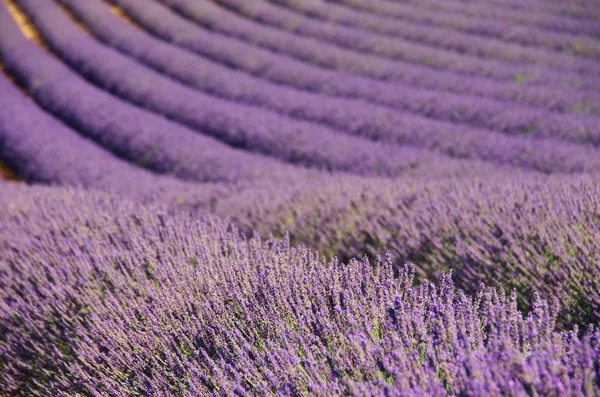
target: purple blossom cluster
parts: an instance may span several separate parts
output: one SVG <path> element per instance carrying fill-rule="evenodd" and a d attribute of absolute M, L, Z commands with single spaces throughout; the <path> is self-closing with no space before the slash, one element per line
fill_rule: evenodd
<path fill-rule="evenodd" d="M 529 307 L 536 291 L 559 299 L 561 321 L 566 324 L 598 323 L 600 319 L 600 252 L 597 220 L 595 216 L 598 206 L 598 185 L 595 178 L 518 178 L 500 175 L 484 180 L 480 178 L 441 179 L 425 183 L 421 180 L 411 181 L 335 181 L 279 190 L 276 196 L 261 189 L 249 189 L 232 198 L 221 201 L 214 210 L 222 217 L 230 219 L 247 233 L 289 235 L 294 243 L 309 246 L 329 256 L 335 256 L 345 261 L 355 257 L 382 255 L 387 252 L 400 262 L 415 262 L 420 276 L 435 279 L 444 271 L 453 270 L 454 281 L 465 290 L 476 288 L 479 283 L 516 289 L 523 307 Z"/>
<path fill-rule="evenodd" d="M 600 331 L 596 329 L 557 331 L 555 303 L 536 297 L 529 315 L 518 311 L 516 295 L 481 286 L 473 297 L 455 287 L 448 273 L 436 283 L 415 283 L 414 267 L 394 265 L 389 258 L 346 262 L 327 261 L 305 248 L 291 248 L 288 240 L 243 239 L 218 221 L 169 214 L 159 207 L 145 207 L 102 194 L 59 189 L 18 187 L 0 191 L 0 247 L 0 336 L 1 390 L 26 395 L 115 395 L 317 395 L 593 395 L 600 384 Z"/>

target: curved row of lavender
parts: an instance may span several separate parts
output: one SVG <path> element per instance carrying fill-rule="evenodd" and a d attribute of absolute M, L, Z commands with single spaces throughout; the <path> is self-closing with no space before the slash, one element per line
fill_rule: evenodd
<path fill-rule="evenodd" d="M 527 46 L 527 42 L 520 45 L 506 41 L 501 37 L 487 37 L 476 35 L 442 26 L 425 24 L 409 20 L 402 20 L 401 24 L 395 19 L 380 15 L 364 13 L 333 3 L 321 3 L 317 5 L 312 2 L 307 2 L 300 0 L 269 0 L 270 1 L 282 5 L 313 18 L 360 29 L 388 36 L 403 38 L 438 48 L 449 48 L 465 53 L 487 58 L 526 63 L 536 63 L 541 54 L 539 50 Z M 543 31 L 544 38 L 555 33 L 548 31 Z M 529 37 L 539 37 L 540 33 L 532 36 L 530 31 Z M 584 38 L 586 44 L 591 40 Z M 578 48 L 576 41 L 572 45 Z M 517 33 L 519 29 L 514 29 Z"/>
<path fill-rule="evenodd" d="M 497 7 L 493 4 L 482 4 L 474 2 L 467 4 L 461 1 L 450 0 L 438 2 L 422 1 L 417 4 L 422 9 L 443 11 L 449 13 L 459 13 L 470 17 L 492 19 L 509 24 L 507 29 L 501 37 L 505 40 L 514 41 L 522 44 L 540 46 L 560 51 L 564 51 L 596 59 L 600 55 L 598 42 L 586 36 L 579 34 L 579 30 L 574 34 L 552 32 L 552 24 L 557 25 L 572 24 L 578 20 L 587 19 L 591 22 L 600 20 L 600 9 L 591 2 L 581 2 L 575 7 L 570 7 L 569 3 L 547 3 L 542 7 L 534 7 L 534 10 L 528 9 L 532 2 L 513 3 L 512 6 L 521 6 L 518 10 L 502 7 Z M 556 14 L 554 15 L 550 12 L 553 7 Z"/>
<path fill-rule="evenodd" d="M 220 99 L 190 88 L 164 76 L 97 42 L 85 34 L 59 9 L 50 1 L 20 0 L 17 2 L 32 19 L 48 43 L 68 64 L 105 89 L 138 105 L 175 120 L 201 132 L 208 133 L 233 146 L 279 158 L 294 163 L 332 170 L 374 175 L 398 175 L 434 155 L 428 152 L 400 146 L 379 143 L 347 135 L 328 127 L 288 118 L 250 106 Z M 5 40 L 12 40 L 12 35 Z"/>
<path fill-rule="evenodd" d="M 295 13 L 275 4 L 271 4 L 266 1 L 245 2 L 241 0 L 218 0 L 219 4 L 237 12 L 245 17 L 300 35 L 317 38 L 343 47 L 392 59 L 402 60 L 438 69 L 470 75 L 494 78 L 500 80 L 513 79 L 517 76 L 523 76 L 523 83 L 540 85 L 561 86 L 577 85 L 583 83 L 592 89 L 599 79 L 572 72 L 573 66 L 559 71 L 549 68 L 545 59 L 536 59 L 541 64 L 527 65 L 502 62 L 459 53 L 441 48 L 435 48 L 399 38 L 392 39 L 318 21 Z"/>
<path fill-rule="evenodd" d="M 501 37 L 504 32 L 511 24 L 490 18 L 479 17 L 473 18 L 468 15 L 449 13 L 442 9 L 430 10 L 423 12 L 410 5 L 388 2 L 384 0 L 326 0 L 344 4 L 356 9 L 385 16 L 389 16 L 436 25 L 446 26 L 473 33 L 495 37 Z M 528 20 L 526 14 L 522 14 L 518 19 L 542 28 L 563 33 L 588 36 L 595 38 L 600 37 L 600 27 L 594 20 L 578 20 L 536 14 Z"/>
<path fill-rule="evenodd" d="M 83 134 L 128 161 L 160 173 L 170 173 L 181 179 L 203 182 L 234 182 L 240 184 L 254 184 L 267 177 L 273 181 L 282 183 L 294 177 L 299 171 L 281 162 L 232 148 L 204 134 L 198 133 L 118 98 L 90 84 L 59 61 L 20 34 L 12 19 L 6 12 L 0 11 L 0 59 L 11 73 L 37 102 Z"/>
<path fill-rule="evenodd" d="M 447 0 L 441 5 L 455 7 L 458 5 L 469 5 L 467 13 L 470 15 L 487 15 L 500 17 L 502 19 L 518 18 L 522 18 L 522 14 L 540 16 L 550 16 L 561 17 L 569 19 L 583 19 L 596 20 L 600 19 L 600 11 L 597 6 L 593 1 L 580 1 L 572 3 L 558 2 L 547 2 L 543 0 L 532 0 L 525 2 L 517 0 L 485 0 L 481 2 L 470 0 Z M 407 0 L 411 3 L 418 4 L 432 4 L 428 1 L 418 0 Z M 405 0 L 386 0 L 393 2 L 397 1 L 406 2 Z"/>
<path fill-rule="evenodd" d="M 527 316 L 517 309 L 516 295 L 480 286 L 476 295 L 471 298 L 455 287 L 447 274 L 437 283 L 415 283 L 413 268 L 396 266 L 390 260 L 330 262 L 303 248 L 291 248 L 287 240 L 245 240 L 219 222 L 170 214 L 161 208 L 141 206 L 100 194 L 19 186 L 0 189 L 0 275 L 0 326 L 3 342 L 0 346 L 0 388 L 8 394 L 65 396 L 198 395 L 504 395 L 559 395 L 592 396 L 600 385 L 599 367 L 600 335 L 598 328 L 557 332 L 555 303 L 536 298 L 532 310 Z"/>
<path fill-rule="evenodd" d="M 94 189 L 105 190 L 141 201 L 157 201 L 194 210 L 202 208 L 210 208 L 214 201 L 226 193 L 228 189 L 215 185 L 195 186 L 171 177 L 155 175 L 116 158 L 93 143 L 83 138 L 56 119 L 42 111 L 19 91 L 10 81 L 0 74 L 0 154 L 0 158 L 7 162 L 20 178 L 28 182 L 84 187 Z"/>
<path fill-rule="evenodd" d="M 287 57 L 267 51 L 261 48 L 208 31 L 170 12 L 156 3 L 136 0 L 114 0 L 131 18 L 154 34 L 171 43 L 258 77 L 280 84 L 288 85 L 300 89 L 328 95 L 357 98 L 423 115 L 427 117 L 463 123 L 513 134 L 536 134 L 544 136 L 575 137 L 593 136 L 597 131 L 598 117 L 584 117 L 579 114 L 563 114 L 482 98 L 467 97 L 434 90 L 426 90 L 404 85 L 397 85 L 321 68 Z M 549 93 L 546 106 L 562 108 L 585 109 L 589 103 L 572 97 L 562 97 Z M 528 96 L 533 91 L 527 90 Z"/>
<path fill-rule="evenodd" d="M 526 103 L 531 103 L 543 96 L 549 102 L 550 96 L 549 88 L 524 86 L 515 82 L 500 82 L 493 80 L 455 74 L 405 62 L 387 60 L 382 58 L 347 50 L 333 45 L 291 34 L 283 31 L 259 24 L 230 12 L 209 0 L 158 0 L 168 5 L 182 15 L 210 29 L 235 38 L 323 68 L 339 70 L 377 80 L 402 83 L 407 85 L 450 92 L 463 95 L 473 95 L 494 98 L 509 101 L 521 100 Z M 579 71 L 583 77 L 590 73 L 596 87 L 600 67 L 597 62 L 589 61 L 589 67 Z M 582 96 L 577 90 L 554 88 L 554 92 L 566 95 Z M 597 93 L 592 92 L 590 101 L 597 102 Z M 584 60 L 568 66 L 575 70 Z M 120 0 L 114 2 L 121 5 Z"/>
<path fill-rule="evenodd" d="M 187 85 L 227 99 L 267 108 L 291 117 L 319 122 L 345 132 L 375 140 L 406 144 L 439 151 L 454 157 L 476 159 L 529 168 L 544 172 L 576 172 L 597 170 L 600 157 L 596 151 L 550 139 L 537 139 L 517 136 L 509 137 L 493 132 L 444 122 L 440 122 L 378 106 L 362 101 L 327 97 L 277 85 L 232 70 L 156 39 L 134 27 L 125 23 L 110 12 L 100 0 L 78 1 L 60 0 L 79 17 L 92 32 L 124 53 Z M 398 125 L 405 126 L 399 130 Z"/>

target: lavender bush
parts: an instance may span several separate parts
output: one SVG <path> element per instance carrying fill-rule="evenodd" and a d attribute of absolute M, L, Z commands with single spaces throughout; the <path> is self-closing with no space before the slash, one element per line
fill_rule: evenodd
<path fill-rule="evenodd" d="M 566 394 L 591 396 L 600 384 L 598 351 L 600 332 L 592 327 L 579 336 L 577 331 L 556 332 L 554 304 L 535 298 L 532 311 L 526 315 L 516 309 L 516 296 L 481 286 L 473 298 L 456 289 L 446 274 L 437 284 L 423 283 L 415 285 L 412 266 L 396 268 L 388 259 L 352 261 L 346 264 L 326 261 L 305 248 L 291 248 L 287 240 L 244 240 L 218 222 L 168 215 L 159 208 L 146 208 L 102 195 L 90 195 L 75 191 L 20 188 L 2 192 L 0 214 L 4 227 L 0 233 L 1 254 L 0 357 L 2 390 L 14 393 L 65 395 L 268 395 L 361 395 L 365 394 L 444 395 Z"/>

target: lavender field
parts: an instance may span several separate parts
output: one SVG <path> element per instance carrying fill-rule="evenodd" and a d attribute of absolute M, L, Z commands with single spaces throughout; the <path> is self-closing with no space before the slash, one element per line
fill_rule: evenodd
<path fill-rule="evenodd" d="M 600 2 L 591 0 L 0 0 L 0 396 L 600 396 Z"/>

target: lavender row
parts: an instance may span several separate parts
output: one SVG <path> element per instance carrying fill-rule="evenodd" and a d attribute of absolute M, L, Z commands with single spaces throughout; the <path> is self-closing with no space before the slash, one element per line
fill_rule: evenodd
<path fill-rule="evenodd" d="M 327 0 L 333 2 L 340 3 L 355 9 L 389 17 L 393 17 L 449 27 L 472 33 L 488 35 L 494 37 L 501 37 L 504 28 L 511 25 L 489 18 L 472 18 L 461 15 L 451 15 L 442 11 L 428 10 L 424 12 L 413 6 L 407 4 L 391 3 L 380 0 L 367 1 L 357 0 Z M 537 14 L 537 17 L 533 17 L 529 22 L 538 26 L 543 29 L 571 35 L 586 35 L 596 38 L 600 37 L 600 28 L 595 21 L 575 20 Z"/>
<path fill-rule="evenodd" d="M 497 80 L 513 80 L 516 75 L 528 76 L 524 83 L 534 85 L 553 85 L 559 87 L 577 86 L 584 80 L 589 88 L 599 83 L 598 79 L 586 78 L 579 74 L 568 71 L 558 71 L 547 68 L 543 59 L 537 59 L 543 65 L 515 65 L 458 53 L 404 40 L 397 38 L 393 39 L 351 29 L 343 26 L 330 24 L 299 15 L 278 5 L 261 2 L 248 3 L 241 0 L 217 0 L 218 3 L 246 17 L 267 25 L 276 27 L 297 35 L 311 37 L 346 48 L 387 58 L 419 64 L 430 68 L 470 75 L 491 78 Z"/>
<path fill-rule="evenodd" d="M 259 189 L 250 189 L 219 203 L 214 213 L 231 220 L 245 231 L 279 235 L 289 232 L 294 244 L 306 245 L 328 255 L 344 259 L 368 255 L 372 257 L 389 252 L 397 262 L 414 261 L 421 276 L 437 277 L 442 270 L 452 269 L 454 278 L 460 287 L 472 291 L 480 282 L 518 289 L 520 305 L 530 306 L 536 290 L 561 301 L 560 315 L 562 324 L 598 323 L 600 316 L 600 283 L 598 219 L 594 216 L 598 204 L 599 185 L 594 178 L 539 178 L 498 175 L 484 180 L 464 178 L 430 182 L 371 181 L 363 183 L 342 181 L 281 189 L 274 195 Z"/>
<path fill-rule="evenodd" d="M 254 22 L 228 11 L 210 1 L 178 0 L 160 0 L 177 12 L 198 23 L 206 28 L 302 61 L 326 69 L 338 69 L 354 74 L 384 81 L 398 82 L 419 87 L 456 93 L 494 98 L 509 101 L 546 106 L 562 96 L 559 92 L 569 96 L 573 95 L 581 100 L 586 97 L 597 98 L 597 93 L 589 94 L 576 90 L 551 87 L 526 87 L 515 82 L 501 82 L 489 79 L 466 76 L 438 70 L 405 62 L 393 61 L 344 49 L 334 45 L 302 37 Z M 593 61 L 592 68 L 598 69 L 593 73 L 598 73 L 600 66 Z"/>
<path fill-rule="evenodd" d="M 542 0 L 531 0 L 527 2 L 523 2 L 518 0 L 485 0 L 486 5 L 495 9 L 500 9 L 511 10 L 515 12 L 525 11 L 577 19 L 600 20 L 600 11 L 597 6 L 593 1 L 589 2 L 581 1 L 575 3 L 557 2 L 550 3 Z M 478 2 L 470 0 L 456 0 L 463 4 L 478 5 Z"/>
<path fill-rule="evenodd" d="M 596 59 L 600 57 L 600 42 L 590 37 L 573 34 L 552 32 L 529 24 L 541 17 L 546 18 L 542 13 L 522 10 L 516 12 L 503 10 L 476 3 L 465 4 L 452 1 L 444 1 L 433 3 L 422 2 L 418 5 L 420 9 L 462 14 L 470 18 L 483 18 L 496 24 L 504 24 L 509 28 L 498 38 L 528 46 L 536 46 L 558 51 L 562 51 L 577 55 Z M 564 20 L 568 23 L 573 20 L 569 19 Z M 555 23 L 561 23 L 558 19 Z"/>
<path fill-rule="evenodd" d="M 140 201 L 157 201 L 192 209 L 209 208 L 212 202 L 224 194 L 225 190 L 213 185 L 192 185 L 167 177 L 157 176 L 129 164 L 112 156 L 38 108 L 4 77 L 0 76 L 0 158 L 7 162 L 13 171 L 26 182 L 31 182 L 72 186 L 82 186 L 90 189 L 110 191 Z M 0 37 L 4 35 L 7 20 L 4 13 L 0 11 Z"/>
<path fill-rule="evenodd" d="M 169 177 L 154 175 L 114 157 L 40 109 L 10 82 L 0 75 L 0 89 L 3 94 L 0 99 L 0 158 L 7 162 L 13 171 L 26 182 L 71 186 L 80 186 L 88 189 L 108 191 L 141 202 L 157 202 L 172 208 L 181 208 L 191 211 L 213 212 L 218 201 L 240 193 L 244 187 L 213 184 L 198 184 L 186 183 Z M 439 161 L 424 162 L 422 167 L 411 170 L 411 175 L 420 178 L 433 179 L 450 175 L 486 175 L 505 172 L 478 163 Z M 320 174 L 288 173 L 289 181 L 277 179 L 279 170 L 275 168 L 263 179 L 253 181 L 253 189 L 262 189 L 273 194 L 286 186 L 310 186 L 314 183 L 340 179 L 351 181 L 361 180 L 341 174 L 332 175 Z M 2 9 L 0 13 L 0 37 L 5 37 L 6 29 L 11 23 Z"/>
<path fill-rule="evenodd" d="M 578 115 L 559 114 L 481 98 L 475 99 L 452 94 L 386 83 L 319 68 L 265 51 L 259 48 L 198 28 L 192 23 L 168 11 L 166 8 L 155 3 L 136 0 L 117 0 L 118 5 L 134 20 L 160 38 L 229 66 L 273 82 L 327 95 L 361 99 L 433 118 L 468 124 L 478 127 L 515 134 L 535 134 L 558 137 L 594 136 L 598 124 L 598 118 Z M 553 98 L 559 102 L 567 98 Z"/>
<path fill-rule="evenodd" d="M 19 0 L 20 4 L 52 48 L 69 64 L 102 87 L 134 103 L 171 118 L 199 131 L 209 133 L 234 146 L 265 154 L 294 163 L 318 168 L 364 174 L 397 175 L 433 158 L 433 153 L 409 148 L 386 145 L 346 135 L 317 124 L 293 120 L 258 108 L 227 101 L 204 94 L 172 80 L 99 43 L 90 37 L 50 0 L 35 1 Z"/>
<path fill-rule="evenodd" d="M 517 23 L 525 27 L 552 35 L 552 25 L 556 26 L 571 25 L 583 22 L 587 25 L 595 19 L 600 19 L 598 8 L 588 4 L 587 9 L 581 2 L 574 7 L 569 9 L 569 3 L 564 3 L 567 7 L 557 14 L 551 13 L 552 7 L 560 4 L 545 4 L 544 8 L 537 7 L 533 9 L 529 8 L 532 2 L 522 3 L 518 10 L 511 7 L 502 7 L 497 4 L 487 2 L 481 3 L 450 0 L 435 3 L 428 1 L 413 3 L 421 9 L 457 13 L 476 18 L 483 18 L 505 22 Z M 556 37 L 562 37 L 567 40 L 575 40 L 579 39 L 594 44 L 593 39 L 581 35 L 577 30 L 573 34 L 565 33 L 559 33 Z M 573 18 L 571 14 L 576 13 L 585 18 Z"/>
<path fill-rule="evenodd" d="M 505 2 L 501 5 L 497 2 L 491 1 L 476 2 L 461 0 L 446 0 L 439 2 L 439 8 L 435 8 L 433 2 L 429 0 L 401 2 L 396 0 L 385 0 L 379 3 L 402 4 L 410 3 L 410 7 L 416 6 L 421 9 L 428 10 L 433 10 L 462 13 L 467 16 L 490 18 L 513 22 L 521 24 L 535 25 L 541 21 L 546 21 L 557 25 L 568 24 L 575 24 L 581 22 L 592 22 L 585 19 L 594 19 L 592 4 L 587 4 L 587 10 L 584 2 L 580 2 L 574 7 L 567 3 L 545 3 L 545 7 L 542 7 L 534 1 L 525 3 L 520 3 L 512 2 L 512 4 Z M 578 12 L 585 18 L 575 18 L 568 13 Z M 554 13 L 558 8 L 563 8 L 562 12 L 559 11 L 559 15 Z"/>
<path fill-rule="evenodd" d="M 0 327 L 3 337 L 0 360 L 3 370 L 0 387 L 9 394 L 116 396 L 139 395 L 268 395 L 508 395 L 543 394 L 592 395 L 600 383 L 599 369 L 600 333 L 593 327 L 580 336 L 574 331 L 559 332 L 556 328 L 556 304 L 537 298 L 529 315 L 518 310 L 515 293 L 508 296 L 498 290 L 481 287 L 473 298 L 466 295 L 445 274 L 436 285 L 427 282 L 416 285 L 412 266 L 397 268 L 388 260 L 373 261 L 327 262 L 304 248 L 291 248 L 288 241 L 243 240 L 221 223 L 170 215 L 159 208 L 138 206 L 106 197 L 75 192 L 13 189 L 0 194 L 0 247 Z"/>
<path fill-rule="evenodd" d="M 449 28 L 405 20 L 400 23 L 396 20 L 373 14 L 365 13 L 333 3 L 320 3 L 318 7 L 312 3 L 298 0 L 269 0 L 275 3 L 283 5 L 311 17 L 388 36 L 404 38 L 416 42 L 439 48 L 450 49 L 466 54 L 470 54 L 488 59 L 497 59 L 505 61 L 527 63 L 536 63 L 547 55 L 548 51 L 523 46 L 493 38 L 474 35 Z M 518 73 L 514 78 L 518 81 L 526 77 L 528 77 Z"/>
<path fill-rule="evenodd" d="M 260 80 L 199 57 L 156 39 L 125 23 L 111 13 L 100 0 L 89 0 L 84 3 L 74 0 L 59 0 L 80 18 L 87 28 L 101 39 L 146 64 L 186 84 L 228 99 L 264 107 L 290 116 L 324 123 L 338 129 L 367 138 L 434 149 L 456 157 L 478 159 L 529 168 L 544 172 L 569 172 L 592 171 L 598 168 L 598 153 L 554 140 L 544 140 L 521 137 L 510 138 L 490 131 L 479 130 L 444 122 L 439 122 L 377 106 L 361 101 L 333 98 L 299 91 Z"/>
<path fill-rule="evenodd" d="M 301 170 L 266 159 L 256 158 L 244 153 L 237 153 L 230 149 L 222 155 L 234 156 L 212 164 L 205 164 L 207 169 L 197 169 L 198 175 L 191 174 L 189 178 L 225 182 L 237 181 L 235 186 L 190 184 L 150 174 L 112 157 L 48 115 L 28 101 L 22 111 L 18 111 L 26 98 L 6 81 L 7 89 L 4 99 L 15 107 L 7 107 L 7 123 L 16 120 L 25 126 L 30 114 L 34 124 L 38 113 L 59 127 L 59 135 L 53 136 L 52 127 L 48 127 L 47 139 L 55 144 L 48 144 L 46 138 L 21 145 L 17 135 L 21 133 L 14 125 L 7 124 L 5 147 L 6 153 L 0 157 L 8 160 L 25 181 L 82 186 L 102 190 L 114 190 L 141 200 L 154 199 L 173 206 L 210 209 L 215 200 L 249 186 L 275 190 L 288 183 L 295 185 L 329 178 L 329 175 Z M 45 100 L 62 92 L 65 98 L 85 94 L 85 102 L 94 103 L 93 91 L 71 91 L 75 79 L 67 79 L 74 76 L 57 67 L 54 60 L 43 52 L 32 50 L 32 45 L 21 38 L 8 13 L 0 7 L 1 28 L 0 43 L 0 56 L 4 57 L 6 50 L 12 50 L 13 58 L 7 65 L 9 69 L 19 75 L 22 82 L 29 82 L 34 95 L 44 96 Z M 510 170 L 478 162 L 454 161 L 444 156 L 420 155 L 418 161 L 404 174 L 414 177 L 438 178 L 450 175 L 481 175 L 502 173 Z M 228 179 L 218 175 L 236 174 L 237 169 L 215 168 L 226 166 L 225 161 L 237 162 L 236 167 L 247 167 L 239 172 L 247 176 L 246 181 L 239 178 Z M 113 171 L 117 166 L 97 164 L 95 153 L 101 153 L 115 164 L 122 164 L 123 171 Z M 162 142 L 160 147 L 155 147 L 156 155 L 164 161 L 169 163 L 167 142 Z M 113 124 L 103 133 L 112 135 L 117 140 L 128 140 L 119 134 L 122 130 Z M 74 122 L 80 117 L 92 115 L 73 111 L 66 116 L 73 117 Z M 54 85 L 47 83 L 57 78 L 61 85 L 61 90 L 51 89 Z M 195 158 L 188 158 L 188 162 L 199 162 L 203 153 L 197 153 Z M 40 65 L 44 65 L 45 74 L 40 75 L 34 72 Z M 19 112 L 20 118 L 10 119 L 10 112 Z M 58 109 L 62 104 L 48 101 L 48 105 Z M 63 169 L 74 174 L 73 179 L 61 173 Z M 332 178 L 349 178 L 349 175 L 335 174 Z M 124 180 L 122 186 L 116 183 L 121 179 L 113 180 L 117 175 Z M 47 147 L 56 149 L 46 155 Z M 184 163 L 177 165 L 184 169 L 189 166 Z M 131 143 L 139 138 L 130 135 Z M 93 125 L 83 119 L 82 125 Z M 69 142 L 68 134 L 72 135 L 73 143 Z M 54 157 L 65 162 L 53 162 Z M 177 145 L 174 141 L 169 141 L 168 145 Z M 177 174 L 180 170 L 176 168 L 172 172 Z M 67 112 L 68 107 L 59 108 Z M 106 121 L 114 119 L 108 115 Z M 84 143 L 81 150 L 79 141 Z M 256 175 L 251 172 L 254 167 Z M 108 182 L 102 183 L 105 178 Z"/>
<path fill-rule="evenodd" d="M 92 139 L 122 158 L 159 173 L 170 173 L 181 179 L 205 182 L 250 183 L 266 178 L 284 181 L 295 178 L 301 171 L 286 164 L 231 148 L 214 139 L 198 133 L 141 108 L 119 99 L 90 84 L 63 64 L 21 35 L 17 27 L 12 21 L 6 20 L 6 25 L 0 38 L 0 55 L 9 69 L 29 91 L 37 102 L 86 136 Z"/>

